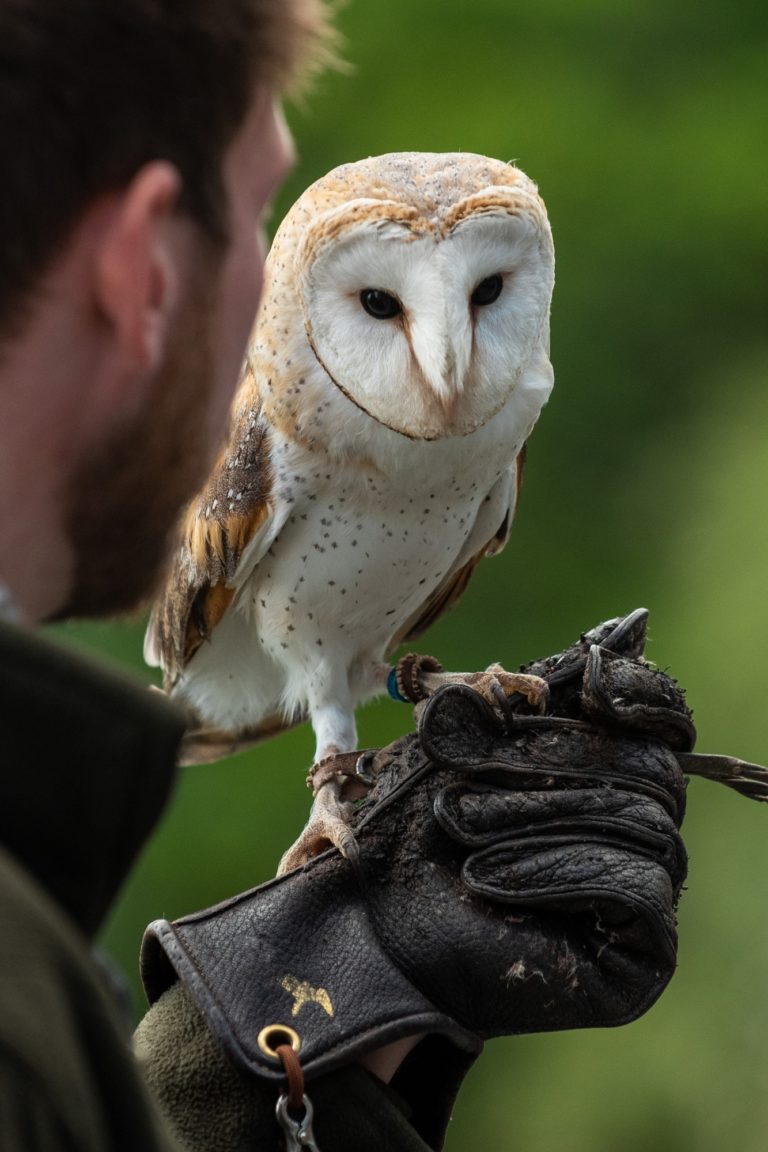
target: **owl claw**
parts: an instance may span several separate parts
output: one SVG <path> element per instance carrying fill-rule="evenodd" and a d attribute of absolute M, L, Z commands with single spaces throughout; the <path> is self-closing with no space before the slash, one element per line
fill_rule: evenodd
<path fill-rule="evenodd" d="M 440 688 L 450 684 L 464 684 L 475 690 L 494 708 L 498 708 L 500 696 L 507 698 L 515 694 L 523 695 L 530 706 L 540 713 L 546 712 L 549 691 L 548 684 L 543 678 L 534 675 L 507 672 L 499 663 L 493 663 L 483 672 L 468 673 L 422 672 L 419 680 L 427 698 Z"/>
<path fill-rule="evenodd" d="M 359 848 L 356 840 L 351 832 L 348 829 L 346 834 L 342 834 L 340 841 L 337 846 L 342 855 L 353 864 L 358 862 L 359 858 Z"/>
<path fill-rule="evenodd" d="M 325 778 L 317 789 L 308 821 L 300 836 L 281 858 L 276 875 L 281 876 L 294 869 L 303 866 L 309 859 L 334 846 L 347 859 L 353 862 L 358 858 L 358 847 L 349 822 L 354 809 L 351 800 L 341 798 L 349 777 L 336 775 Z"/>
<path fill-rule="evenodd" d="M 508 673 L 500 664 L 496 663 L 489 666 L 483 675 L 491 677 L 490 684 L 493 691 L 499 687 L 506 698 L 517 693 L 525 696 L 528 704 L 542 715 L 546 710 L 549 694 L 549 686 L 543 678 L 533 675 L 522 673 Z"/>

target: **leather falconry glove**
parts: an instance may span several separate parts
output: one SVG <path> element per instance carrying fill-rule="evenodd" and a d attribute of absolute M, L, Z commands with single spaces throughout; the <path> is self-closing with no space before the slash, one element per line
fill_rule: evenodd
<path fill-rule="evenodd" d="M 142 971 L 150 1002 L 181 979 L 223 1048 L 240 1067 L 284 1090 L 286 1075 L 276 1048 L 292 1042 L 310 1087 L 313 1078 L 401 1037 L 424 1034 L 392 1082 L 413 1107 L 411 1122 L 427 1143 L 439 1149 L 459 1082 L 487 1037 L 627 1023 L 645 1012 L 664 989 L 676 966 L 675 906 L 686 874 L 686 854 L 677 831 L 684 812 L 685 781 L 677 757 L 689 753 L 696 735 L 681 692 L 672 679 L 642 662 L 646 613 L 601 625 L 565 652 L 525 669 L 546 678 L 550 687 L 548 715 L 531 714 L 524 700 L 500 696 L 497 710 L 463 684 L 440 689 L 422 708 L 418 732 L 361 759 L 361 772 L 373 782 L 355 816 L 357 851 L 350 861 L 327 851 L 298 870 L 199 914 L 150 925 L 143 946 Z"/>

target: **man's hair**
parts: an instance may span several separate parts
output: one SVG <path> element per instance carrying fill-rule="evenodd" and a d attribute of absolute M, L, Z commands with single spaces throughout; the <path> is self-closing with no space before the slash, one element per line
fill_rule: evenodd
<path fill-rule="evenodd" d="M 0 332 L 12 326 L 35 284 L 88 203 L 99 195 L 124 186 L 144 163 L 161 157 L 177 166 L 184 180 L 180 206 L 214 238 L 227 236 L 227 204 L 221 169 L 225 152 L 244 119 L 257 84 L 280 91 L 322 60 L 328 50 L 329 32 L 323 0 L 0 0 L 0 324 Z"/>

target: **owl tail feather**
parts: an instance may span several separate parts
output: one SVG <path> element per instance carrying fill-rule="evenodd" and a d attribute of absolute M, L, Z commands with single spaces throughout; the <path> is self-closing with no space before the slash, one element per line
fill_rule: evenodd
<path fill-rule="evenodd" d="M 294 720 L 288 719 L 278 713 L 267 717 L 257 725 L 234 730 L 227 730 L 210 727 L 191 728 L 184 734 L 179 749 L 177 762 L 180 767 L 211 763 L 236 754 L 294 727 L 304 719 L 301 715 Z"/>

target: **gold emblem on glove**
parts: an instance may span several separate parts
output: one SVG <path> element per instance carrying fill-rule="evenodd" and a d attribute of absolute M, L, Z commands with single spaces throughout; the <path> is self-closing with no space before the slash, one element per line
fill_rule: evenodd
<path fill-rule="evenodd" d="M 281 987 L 295 1000 L 291 1012 L 292 1016 L 296 1017 L 304 1006 L 308 1003 L 316 1003 L 322 1007 L 329 1017 L 334 1017 L 334 1010 L 331 999 L 326 989 L 312 987 L 308 981 L 303 981 L 292 975 L 285 975 L 280 982 Z"/>

